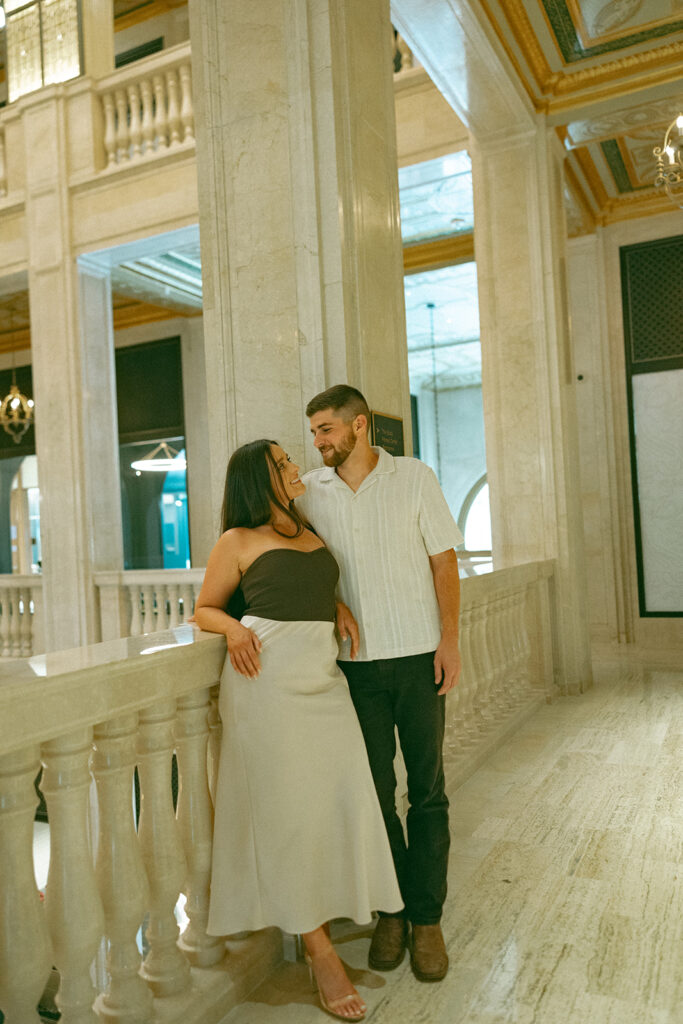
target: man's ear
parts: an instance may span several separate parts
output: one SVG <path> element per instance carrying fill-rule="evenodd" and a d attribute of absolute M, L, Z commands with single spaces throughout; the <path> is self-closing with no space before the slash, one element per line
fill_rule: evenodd
<path fill-rule="evenodd" d="M 367 417 L 363 414 L 358 414 L 355 418 L 353 423 L 355 432 L 357 433 L 364 427 L 367 434 L 368 428 L 368 422 Z"/>

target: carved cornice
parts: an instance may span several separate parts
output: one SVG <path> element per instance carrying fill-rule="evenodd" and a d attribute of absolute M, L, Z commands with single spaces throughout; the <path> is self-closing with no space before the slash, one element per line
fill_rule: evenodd
<path fill-rule="evenodd" d="M 532 94 L 521 70 L 519 62 L 508 42 L 502 29 L 485 0 L 481 0 L 481 5 L 490 23 L 538 110 L 554 113 L 570 109 L 585 100 L 584 92 L 590 91 L 592 102 L 635 91 L 647 87 L 680 81 L 683 58 L 683 42 L 673 42 L 597 64 L 568 71 L 553 72 L 528 16 L 522 0 L 498 0 L 511 32 L 535 80 L 540 96 Z"/>
<path fill-rule="evenodd" d="M 411 245 L 404 246 L 403 251 L 404 273 L 410 274 L 474 260 L 474 236 L 472 232 L 462 234 Z"/>
<path fill-rule="evenodd" d="M 498 0 L 505 14 L 514 37 L 521 50 L 538 86 L 543 92 L 547 91 L 547 84 L 553 77 L 553 73 L 529 19 L 522 0 Z M 498 36 L 502 41 L 502 34 L 499 27 L 487 9 L 486 13 Z"/>

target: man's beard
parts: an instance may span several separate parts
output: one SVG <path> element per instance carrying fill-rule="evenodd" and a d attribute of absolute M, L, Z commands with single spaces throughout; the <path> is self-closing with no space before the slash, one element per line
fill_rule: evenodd
<path fill-rule="evenodd" d="M 352 427 L 349 426 L 347 435 L 338 446 L 330 446 L 330 450 L 323 456 L 323 460 L 326 466 L 331 467 L 336 467 L 343 464 L 354 449 L 357 439 Z"/>

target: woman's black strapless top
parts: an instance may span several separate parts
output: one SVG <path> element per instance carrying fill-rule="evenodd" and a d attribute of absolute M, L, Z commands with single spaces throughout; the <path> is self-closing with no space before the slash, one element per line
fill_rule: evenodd
<path fill-rule="evenodd" d="M 243 600 L 240 615 L 247 614 L 280 621 L 334 621 L 336 609 L 335 591 L 339 575 L 338 564 L 325 546 L 307 552 L 285 547 L 267 550 L 255 559 L 243 574 L 240 587 Z M 230 614 L 234 615 L 238 609 L 233 598 L 229 605 Z"/>

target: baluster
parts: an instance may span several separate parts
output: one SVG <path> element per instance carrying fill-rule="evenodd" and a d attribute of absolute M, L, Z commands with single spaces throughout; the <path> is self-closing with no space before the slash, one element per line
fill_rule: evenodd
<path fill-rule="evenodd" d="M 13 657 L 20 657 L 22 653 L 21 620 L 20 605 L 20 591 L 15 589 L 10 589 L 10 641 L 11 653 Z"/>
<path fill-rule="evenodd" d="M 175 69 L 171 69 L 166 72 L 166 82 L 168 101 L 168 113 L 169 143 L 172 146 L 180 143 L 181 139 L 181 129 L 178 78 L 177 73 Z"/>
<path fill-rule="evenodd" d="M 167 700 L 140 713 L 138 744 L 141 805 L 138 835 L 151 889 L 150 911 L 146 931 L 149 950 L 142 967 L 142 974 L 156 996 L 168 996 L 184 990 L 190 983 L 189 963 L 177 947 L 178 929 L 174 909 L 186 875 L 186 862 L 173 805 L 171 781 L 171 768 L 174 745 L 173 726 L 175 715 L 175 700 Z"/>
<path fill-rule="evenodd" d="M 493 682 L 491 691 L 492 703 L 496 713 L 496 719 L 500 720 L 508 709 L 504 696 L 506 674 L 508 670 L 508 663 L 511 657 L 511 652 L 506 649 L 503 638 L 503 611 L 505 594 L 499 592 L 493 597 L 490 613 L 490 627 L 488 633 L 489 650 L 492 662 L 494 674 Z"/>
<path fill-rule="evenodd" d="M 7 194 L 6 168 L 5 151 L 5 143 L 4 132 L 0 129 L 0 197 Z"/>
<path fill-rule="evenodd" d="M 181 105 L 180 116 L 184 131 L 183 138 L 183 142 L 189 142 L 194 140 L 194 116 L 192 94 L 192 89 L 191 68 L 190 64 L 182 64 L 179 69 L 181 93 Z"/>
<path fill-rule="evenodd" d="M 0 627 L 0 633 L 2 644 L 2 657 L 8 657 L 11 655 L 10 640 L 10 618 L 9 595 L 9 588 L 3 587 L 0 591 L 1 608 Z"/>
<path fill-rule="evenodd" d="M 493 720 L 493 715 L 491 709 L 491 691 L 493 675 L 487 644 L 488 636 L 488 627 L 489 603 L 485 598 L 482 603 L 472 606 L 472 658 L 478 684 L 474 699 L 474 708 L 482 727 L 486 729 L 490 726 Z"/>
<path fill-rule="evenodd" d="M 155 112 L 154 119 L 156 149 L 168 147 L 167 128 L 166 96 L 164 85 L 164 80 L 161 74 L 155 74 L 153 77 L 154 101 Z"/>
<path fill-rule="evenodd" d="M 209 788 L 212 802 L 215 806 L 215 797 L 218 774 L 222 736 L 223 729 L 218 707 L 220 684 L 218 683 L 210 688 L 210 699 L 211 705 L 208 717 L 209 731 L 208 760 L 208 776 Z"/>
<path fill-rule="evenodd" d="M 223 938 L 207 935 L 206 928 L 208 919 L 209 893 L 212 852 L 213 810 L 208 786 L 207 769 L 208 714 L 210 706 L 210 689 L 203 688 L 179 699 L 175 734 L 179 774 L 178 819 L 184 843 L 188 867 L 185 891 L 187 898 L 185 909 L 190 922 L 178 942 L 193 966 L 207 967 L 219 962 L 223 958 L 225 947 Z"/>
<path fill-rule="evenodd" d="M 168 628 L 169 614 L 167 610 L 167 587 L 165 583 L 160 583 L 155 586 L 156 598 L 156 610 L 157 612 L 155 630 L 160 631 Z"/>
<path fill-rule="evenodd" d="M 145 78 L 140 81 L 140 89 L 142 104 L 142 127 L 143 150 L 145 156 L 154 150 L 154 136 L 155 132 L 154 123 L 154 110 L 152 86 L 150 79 Z"/>
<path fill-rule="evenodd" d="M 156 630 L 155 620 L 154 597 L 154 585 L 150 584 L 142 587 L 142 591 L 144 604 L 144 612 L 142 628 L 143 634 L 151 633 Z"/>
<path fill-rule="evenodd" d="M 519 595 L 513 610 L 513 630 L 515 635 L 516 659 L 517 696 L 521 704 L 525 702 L 532 685 L 530 666 L 531 650 L 527 620 L 530 586 L 527 584 Z"/>
<path fill-rule="evenodd" d="M 142 623 L 141 607 L 142 597 L 139 585 L 128 585 L 131 611 L 130 626 L 130 636 L 138 636 L 143 633 Z"/>
<path fill-rule="evenodd" d="M 34 654 L 44 653 L 45 647 L 43 611 L 43 584 L 42 579 L 38 577 L 32 588 L 32 600 L 33 604 L 32 625 L 32 650 Z"/>
<path fill-rule="evenodd" d="M 107 958 L 109 984 L 107 992 L 97 998 L 96 1011 L 102 1019 L 117 1023 L 146 1024 L 152 1016 L 152 994 L 139 974 L 141 958 L 135 939 L 149 905 L 149 889 L 135 829 L 132 801 L 133 774 L 136 758 L 136 715 L 125 715 L 96 727 L 93 765 L 99 804 L 99 828 L 96 873 L 105 914 L 105 933 L 109 943 Z"/>
<path fill-rule="evenodd" d="M 182 621 L 185 622 L 190 618 L 193 612 L 194 602 L 194 595 L 192 585 L 186 584 L 181 586 L 181 594 L 183 606 Z"/>
<path fill-rule="evenodd" d="M 30 606 L 31 602 L 31 592 L 29 588 L 23 588 L 20 593 L 23 610 L 20 621 L 20 644 L 21 656 L 27 657 L 32 655 L 33 651 L 32 636 L 32 619 Z"/>
<path fill-rule="evenodd" d="M 43 745 L 43 772 L 41 788 L 45 796 L 50 826 L 50 862 L 46 888 L 45 909 L 54 952 L 54 964 L 60 973 L 60 985 L 56 1000 L 64 1024 L 84 1024 L 98 1020 L 93 1008 L 96 993 L 91 978 L 90 969 L 104 933 L 104 914 L 95 876 L 89 838 L 89 797 L 91 780 L 89 762 L 92 750 L 92 729 L 84 728 Z"/>
<path fill-rule="evenodd" d="M 128 86 L 128 106 L 130 113 L 130 125 L 129 130 L 131 145 L 131 155 L 132 159 L 137 159 L 141 156 L 142 144 L 142 130 L 140 112 L 140 95 L 138 83 L 134 83 Z"/>
<path fill-rule="evenodd" d="M 177 584 L 169 584 L 167 588 L 169 607 L 169 619 L 167 628 L 174 628 L 179 625 L 181 621 L 179 603 L 179 588 Z"/>
<path fill-rule="evenodd" d="M 102 96 L 102 102 L 104 114 L 105 127 L 104 136 L 104 144 L 107 157 L 107 165 L 110 166 L 116 162 L 116 125 L 115 106 L 113 94 L 108 92 Z"/>
<path fill-rule="evenodd" d="M 503 643 L 506 654 L 503 681 L 502 697 L 508 712 L 514 709 L 519 703 L 518 685 L 519 663 L 518 645 L 514 626 L 515 606 L 519 592 L 514 589 L 509 589 L 503 594 L 502 611 L 502 629 Z"/>
<path fill-rule="evenodd" d="M 521 659 L 521 637 L 519 636 L 517 616 L 518 610 L 518 602 L 523 598 L 523 594 L 518 590 L 511 590 L 506 593 L 504 615 L 504 629 L 506 646 L 509 652 L 508 665 L 506 676 L 505 695 L 509 708 L 513 709 L 523 702 L 521 676 L 522 672 Z"/>
<path fill-rule="evenodd" d="M 471 653 L 471 626 L 472 610 L 470 605 L 462 605 L 460 617 L 460 644 L 462 663 L 461 679 L 456 689 L 460 694 L 460 700 L 458 710 L 459 733 L 463 747 L 472 746 L 479 738 L 473 705 L 474 691 L 476 686 L 476 682 Z"/>
<path fill-rule="evenodd" d="M 34 878 L 32 847 L 34 814 L 38 802 L 34 782 L 39 770 L 39 751 L 36 746 L 0 756 L 0 908 L 0 1006 L 5 1015 L 6 1024 L 41 1024 L 36 1007 L 50 975 L 52 954 L 47 925 Z"/>
<path fill-rule="evenodd" d="M 130 156 L 129 149 L 128 108 L 125 91 L 122 89 L 117 89 L 115 93 L 116 112 L 117 116 L 116 147 L 117 162 L 122 163 L 128 161 Z"/>

